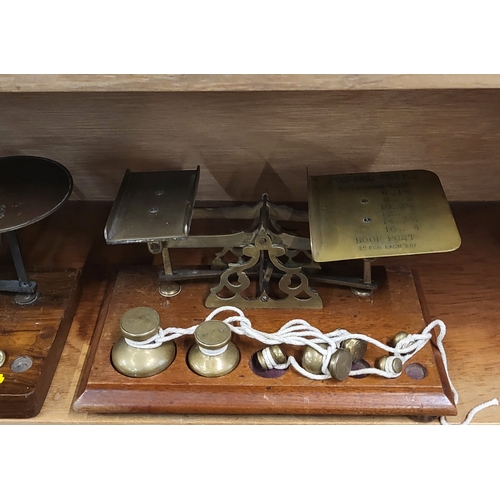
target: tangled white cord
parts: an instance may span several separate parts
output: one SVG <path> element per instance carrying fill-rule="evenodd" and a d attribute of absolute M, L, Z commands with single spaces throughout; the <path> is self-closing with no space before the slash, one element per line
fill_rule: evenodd
<path fill-rule="evenodd" d="M 211 312 L 204 321 L 209 321 L 222 312 L 235 312 L 237 316 L 231 316 L 223 320 L 235 334 L 255 339 L 264 344 L 271 345 L 285 344 L 299 346 L 309 346 L 318 351 L 323 357 L 322 374 L 313 374 L 304 369 L 293 356 L 289 356 L 285 364 L 277 364 L 266 348 L 262 352 L 265 362 L 269 368 L 285 369 L 291 366 L 303 376 L 316 380 L 324 380 L 332 377 L 327 368 L 330 357 L 340 346 L 344 340 L 353 339 L 360 339 L 372 344 L 390 353 L 391 357 L 399 358 L 403 364 L 423 348 L 432 337 L 431 331 L 438 326 L 440 331 L 436 339 L 436 345 L 441 355 L 444 367 L 454 398 L 454 403 L 458 404 L 459 396 L 451 381 L 449 374 L 446 355 L 443 344 L 443 340 L 446 334 L 446 325 L 440 320 L 433 320 L 420 334 L 411 334 L 399 341 L 395 347 L 391 347 L 366 335 L 358 333 L 351 333 L 343 329 L 338 329 L 325 334 L 302 319 L 295 319 L 288 322 L 280 328 L 277 332 L 271 333 L 262 332 L 254 328 L 249 320 L 240 309 L 230 306 L 223 306 Z M 139 348 L 157 348 L 165 342 L 174 340 L 182 336 L 193 334 L 198 325 L 184 329 L 175 327 L 162 329 L 153 337 L 146 341 L 138 342 L 124 339 L 129 345 Z M 388 378 L 397 378 L 402 372 L 396 373 L 392 367 L 392 363 L 386 363 L 386 371 L 375 368 L 367 368 L 351 370 L 349 376 L 376 375 Z M 469 424 L 475 414 L 487 407 L 500 404 L 496 398 L 479 405 L 472 409 L 462 423 L 464 425 Z M 448 424 L 445 417 L 440 417 L 441 424 Z"/>

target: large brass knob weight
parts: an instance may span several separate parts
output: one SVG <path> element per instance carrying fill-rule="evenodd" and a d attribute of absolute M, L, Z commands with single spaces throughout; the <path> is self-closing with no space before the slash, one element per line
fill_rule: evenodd
<path fill-rule="evenodd" d="M 140 348 L 129 345 L 125 339 L 136 341 L 146 341 L 158 333 L 160 326 L 160 317 L 156 311 L 148 307 L 138 307 L 126 311 L 121 318 L 120 325 L 122 336 L 113 347 L 111 355 L 112 364 L 117 371 L 126 376 L 139 378 L 152 376 L 163 371 L 173 362 L 176 352 L 174 341 L 165 342 L 157 348 Z"/>

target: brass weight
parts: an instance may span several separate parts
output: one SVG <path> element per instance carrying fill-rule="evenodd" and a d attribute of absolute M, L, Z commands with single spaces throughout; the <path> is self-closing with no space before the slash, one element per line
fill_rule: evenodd
<path fill-rule="evenodd" d="M 328 363 L 328 370 L 333 378 L 339 381 L 341 381 L 347 378 L 352 368 L 352 356 L 350 350 L 341 347 L 333 353 Z M 316 374 L 322 374 L 321 370 L 323 362 L 323 355 L 311 346 L 307 346 L 303 353 L 302 362 L 302 367 L 311 373 Z M 319 344 L 322 348 L 327 348 L 328 344 Z"/>
<path fill-rule="evenodd" d="M 398 343 L 410 335 L 406 332 L 402 331 L 395 335 L 395 337 L 387 344 L 390 346 L 395 348 Z M 407 343 L 406 347 L 409 347 L 416 343 L 413 341 Z M 413 351 L 408 351 L 408 353 L 412 352 Z"/>
<path fill-rule="evenodd" d="M 401 359 L 397 357 L 391 356 L 384 356 L 380 358 L 375 362 L 375 368 L 385 371 L 391 371 L 397 374 L 401 373 L 403 368 L 403 364 Z"/>
<path fill-rule="evenodd" d="M 365 354 L 367 349 L 367 342 L 363 340 L 359 339 L 352 338 L 346 340 L 341 343 L 341 347 L 347 349 L 351 353 L 352 359 L 352 363 L 355 363 L 361 360 Z"/>
<path fill-rule="evenodd" d="M 126 311 L 121 318 L 120 325 L 122 336 L 113 346 L 111 356 L 113 366 L 117 371 L 126 376 L 139 378 L 152 376 L 165 370 L 173 362 L 176 352 L 176 347 L 173 341 L 164 342 L 161 346 L 153 348 L 141 348 L 130 346 L 125 339 L 136 341 L 146 341 L 158 333 L 160 326 L 160 317 L 156 311 L 148 307 L 138 307 Z"/>
<path fill-rule="evenodd" d="M 197 327 L 194 333 L 194 337 L 196 344 L 189 349 L 187 360 L 188 364 L 192 371 L 204 377 L 219 377 L 227 374 L 234 370 L 238 364 L 240 359 L 240 354 L 238 349 L 231 341 L 231 331 L 228 325 L 222 321 L 210 320 L 202 323 Z"/>
<path fill-rule="evenodd" d="M 281 365 L 287 363 L 287 356 L 279 345 L 273 345 L 266 348 L 273 359 L 275 363 Z M 267 364 L 263 354 L 264 348 L 256 353 L 256 358 L 258 363 L 263 370 L 267 370 L 271 369 Z"/>

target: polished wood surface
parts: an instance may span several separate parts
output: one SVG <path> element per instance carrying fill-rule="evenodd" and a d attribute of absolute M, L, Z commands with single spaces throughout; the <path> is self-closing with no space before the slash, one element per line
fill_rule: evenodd
<path fill-rule="evenodd" d="M 72 410 L 72 404 L 106 289 L 106 281 L 115 266 L 126 264 L 150 264 L 151 258 L 144 245 L 106 246 L 102 233 L 111 205 L 107 203 L 69 202 L 59 211 L 40 223 L 20 231 L 21 243 L 26 249 L 26 265 L 44 265 L 82 268 L 82 296 L 52 383 L 42 410 L 37 417 L 27 420 L 2 419 L 3 423 L 165 423 L 171 424 L 194 423 L 230 424 L 253 423 L 293 424 L 372 423 L 413 423 L 405 416 L 382 416 L 226 415 L 177 415 L 117 414 L 100 415 L 79 413 Z M 500 367 L 498 361 L 500 354 L 500 332 L 497 303 L 500 285 L 496 263 L 500 243 L 500 203 L 458 203 L 452 207 L 462 239 L 462 248 L 452 253 L 379 260 L 386 265 L 408 267 L 418 271 L 432 319 L 440 318 L 447 324 L 448 332 L 444 342 L 451 379 L 460 396 L 457 416 L 448 418 L 449 423 L 461 422 L 472 407 L 492 398 L 500 396 Z M 477 414 L 473 423 L 500 423 L 500 408 L 494 407 Z M 172 253 L 174 265 L 182 263 L 184 256 L 182 252 Z M 6 263 L 8 257 L 3 246 L 0 250 L 0 263 Z"/>
<path fill-rule="evenodd" d="M 16 75 L 0 74 L 0 92 L 73 92 L 90 91 L 94 92 L 141 91 L 160 92 L 173 91 L 241 91 L 312 90 L 372 90 L 405 89 L 500 88 L 500 75 L 445 75 L 403 74 L 374 75 L 362 74 L 345 75 L 339 74 L 322 75 L 304 74 L 230 75 L 216 74 L 208 75 L 186 74 L 136 74 L 66 75 L 62 74 Z"/>
<path fill-rule="evenodd" d="M 256 201 L 266 189 L 274 202 L 307 201 L 307 171 L 314 175 L 416 169 L 431 170 L 439 176 L 448 199 L 460 201 L 500 200 L 500 176 L 494 175 L 500 156 L 500 89 L 489 89 L 238 92 L 112 92 L 0 93 L 0 155 L 30 154 L 47 157 L 60 162 L 70 170 L 75 182 L 72 200 L 114 200 L 126 169 L 148 171 L 201 168 L 197 200 L 232 201 Z"/>
<path fill-rule="evenodd" d="M 79 270 L 54 270 L 28 269 L 29 278 L 36 282 L 40 296 L 34 303 L 24 305 L 14 304 L 14 294 L 0 293 L 0 348 L 6 353 L 6 359 L 0 371 L 6 378 L 0 386 L 0 418 L 27 418 L 35 416 L 39 413 L 48 391 L 67 337 L 77 305 L 80 291 L 79 282 Z M 25 371 L 19 372 L 11 369 L 12 363 L 21 356 L 32 360 L 32 366 Z M 0 273 L 2 277 L 12 274 L 12 270 L 2 267 Z"/>
<path fill-rule="evenodd" d="M 76 396 L 74 410 L 92 413 L 143 413 L 240 414 L 364 415 L 455 415 L 456 411 L 450 390 L 445 393 L 439 369 L 440 357 L 435 358 L 430 342 L 411 359 L 411 363 L 419 363 L 428 373 L 423 380 L 414 380 L 405 373 L 396 379 L 370 376 L 359 379 L 351 377 L 341 382 L 333 380 L 319 381 L 310 380 L 290 368 L 278 378 L 263 378 L 253 367 L 252 356 L 266 345 L 248 337 L 233 335 L 232 339 L 240 353 L 240 362 L 232 372 L 222 377 L 206 378 L 195 374 L 186 363 L 187 354 L 194 342 L 191 334 L 175 340 L 176 352 L 175 360 L 165 371 L 152 377 L 131 378 L 118 373 L 109 361 L 113 345 L 120 337 L 120 318 L 129 309 L 142 306 L 151 307 L 159 313 L 162 327 L 175 326 L 185 328 L 201 323 L 210 312 L 203 304 L 214 282 L 185 282 L 179 295 L 166 299 L 158 294 L 158 266 L 134 266 L 119 270 L 109 301 L 105 298 L 101 313 L 104 317 L 96 328 Z M 368 335 L 386 344 L 401 330 L 413 333 L 421 332 L 429 320 L 424 319 L 421 304 L 425 299 L 418 296 L 412 273 L 406 270 L 386 271 L 382 268 L 379 274 L 379 286 L 373 297 L 363 298 L 354 296 L 350 289 L 313 284 L 323 301 L 323 310 L 297 309 L 261 309 L 244 312 L 258 331 L 274 332 L 288 322 L 299 317 L 325 332 L 340 328 Z M 377 358 L 387 353 L 370 344 L 363 359 L 373 367 Z M 283 345 L 285 352 L 300 362 L 304 348 Z M 226 312 L 215 318 L 221 320 L 231 314 Z"/>

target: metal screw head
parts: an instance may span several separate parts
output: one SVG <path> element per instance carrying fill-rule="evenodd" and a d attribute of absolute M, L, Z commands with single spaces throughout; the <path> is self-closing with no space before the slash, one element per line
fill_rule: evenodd
<path fill-rule="evenodd" d="M 181 286 L 179 283 L 172 281 L 168 281 L 170 282 L 161 282 L 158 289 L 159 294 L 164 297 L 173 297 L 179 294 L 181 290 Z"/>
<path fill-rule="evenodd" d="M 155 242 L 151 243 L 150 242 L 149 247 L 151 252 L 155 252 L 156 253 L 161 251 L 161 246 L 159 243 Z"/>
<path fill-rule="evenodd" d="M 34 303 L 40 296 L 39 292 L 37 291 L 33 293 L 20 293 L 16 294 L 14 298 L 14 302 L 19 305 L 28 305 Z"/>

